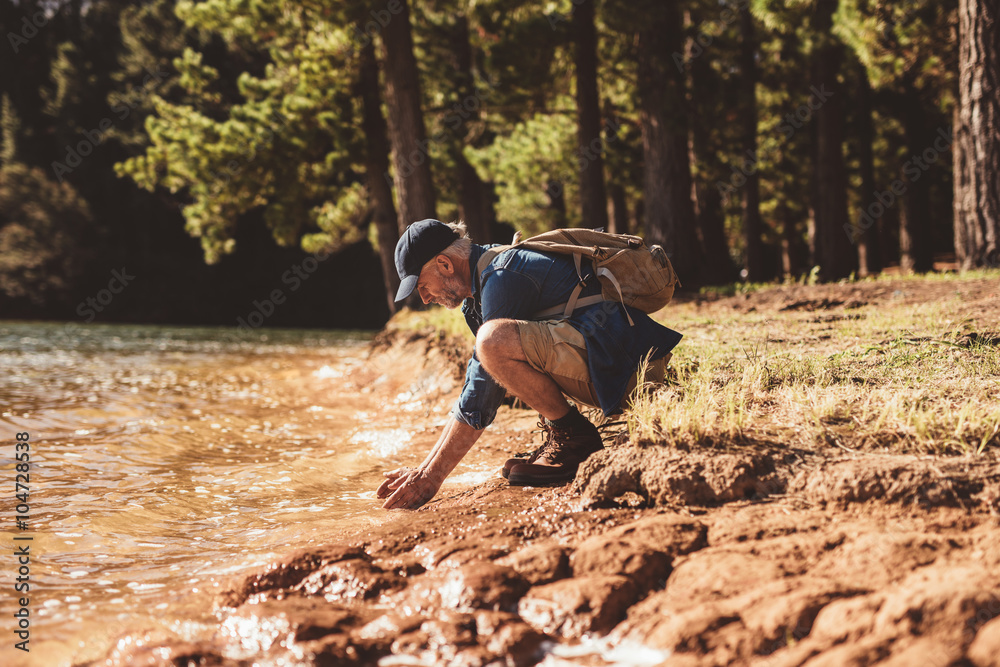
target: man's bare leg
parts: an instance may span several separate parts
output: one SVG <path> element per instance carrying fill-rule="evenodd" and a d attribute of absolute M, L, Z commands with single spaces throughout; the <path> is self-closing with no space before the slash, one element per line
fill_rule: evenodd
<path fill-rule="evenodd" d="M 535 369 L 530 365 L 521 345 L 518 324 L 513 320 L 493 320 L 485 323 L 479 330 L 476 343 L 477 354 L 486 371 L 516 396 L 546 418 L 548 433 L 545 443 L 529 460 L 507 460 L 503 469 L 509 482 L 516 486 L 533 486 L 547 484 L 564 484 L 573 479 L 580 463 L 593 453 L 602 449 L 602 439 L 596 427 L 567 402 L 560 388 L 550 376 Z"/>
<path fill-rule="evenodd" d="M 569 413 L 571 408 L 557 383 L 549 376 L 534 369 L 529 363 L 521 345 L 519 331 L 516 320 L 489 320 L 479 329 L 476 339 L 477 356 L 488 373 L 510 392 L 548 420 L 556 420 Z"/>

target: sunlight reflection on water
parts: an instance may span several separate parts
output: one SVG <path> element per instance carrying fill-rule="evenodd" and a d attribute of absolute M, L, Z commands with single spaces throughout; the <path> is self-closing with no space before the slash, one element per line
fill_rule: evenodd
<path fill-rule="evenodd" d="M 385 517 L 373 495 L 383 468 L 411 444 L 411 430 L 382 416 L 377 396 L 345 383 L 350 370 L 363 364 L 367 335 L 283 330 L 237 336 L 233 330 L 100 325 L 88 326 L 0 322 L 0 465 L 11 474 L 14 466 L 14 432 L 32 433 L 30 498 L 32 650 L 30 663 L 0 646 L 0 664 L 64 665 L 97 657 L 124 632 L 146 627 L 191 639 L 214 621 L 209 596 L 217 592 L 227 576 L 261 564 L 289 549 L 329 540 L 345 529 Z M 9 619 L 16 602 L 5 594 L 0 602 L 0 615 Z M 13 532 L 0 533 L 5 550 L 13 547 Z"/>

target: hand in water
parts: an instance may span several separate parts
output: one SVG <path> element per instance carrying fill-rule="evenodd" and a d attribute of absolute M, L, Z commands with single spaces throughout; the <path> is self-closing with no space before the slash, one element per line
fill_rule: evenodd
<path fill-rule="evenodd" d="M 379 487 L 376 492 L 378 498 L 388 498 L 383 505 L 383 509 L 415 509 L 433 498 L 440 486 L 440 482 L 433 481 L 422 468 L 413 469 L 404 467 L 383 474 L 387 478 Z"/>

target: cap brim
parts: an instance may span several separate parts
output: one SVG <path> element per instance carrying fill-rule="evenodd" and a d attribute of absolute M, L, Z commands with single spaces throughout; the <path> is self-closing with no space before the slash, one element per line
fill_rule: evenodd
<path fill-rule="evenodd" d="M 409 275 L 402 279 L 394 301 L 398 303 L 410 296 L 416 287 L 419 277 L 420 276 Z"/>

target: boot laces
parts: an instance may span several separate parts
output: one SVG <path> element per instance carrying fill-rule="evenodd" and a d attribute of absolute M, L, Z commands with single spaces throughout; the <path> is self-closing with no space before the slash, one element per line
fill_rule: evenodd
<path fill-rule="evenodd" d="M 557 456 L 563 452 L 565 448 L 565 443 L 556 435 L 565 433 L 549 423 L 541 416 L 537 424 L 542 430 L 543 434 L 543 442 L 541 446 L 537 451 L 537 458 L 549 456 Z"/>

